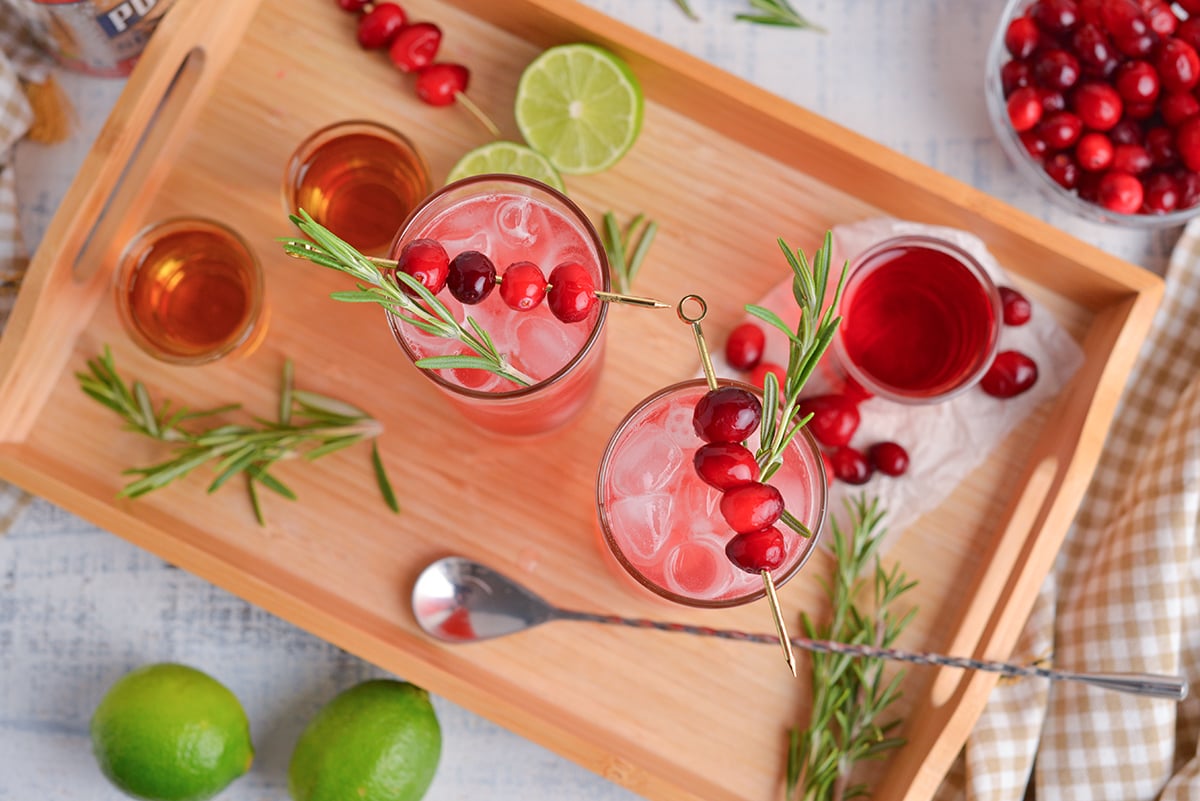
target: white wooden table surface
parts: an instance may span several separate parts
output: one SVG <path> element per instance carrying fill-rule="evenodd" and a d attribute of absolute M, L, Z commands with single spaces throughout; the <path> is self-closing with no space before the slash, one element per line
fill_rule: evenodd
<path fill-rule="evenodd" d="M 0 544 L 0 800 L 121 799 L 100 775 L 90 754 L 87 726 L 93 708 L 111 681 L 140 664 L 167 660 L 185 662 L 215 674 L 242 699 L 252 720 L 258 755 L 251 771 L 220 796 L 231 801 L 286 798 L 286 766 L 295 739 L 309 717 L 336 692 L 366 678 L 383 675 L 379 670 L 39 499 L 26 509 Z M 1002 0 L 792 0 L 796 7 L 828 30 L 823 34 L 734 23 L 733 14 L 748 7 L 745 0 L 692 0 L 701 22 L 686 19 L 671 0 L 583 0 L 589 4 L 916 159 L 1005 200 L 1133 262 L 1160 272 L 1180 231 L 1116 232 L 1056 211 L 1015 175 L 993 137 L 981 90 L 984 55 Z M 629 792 L 440 698 L 435 700 L 444 731 L 444 756 L 428 801 L 485 797 L 496 801 L 545 798 L 608 801 L 633 798 Z M 121 87 L 121 82 L 62 75 L 77 107 L 80 125 L 71 142 L 51 148 L 22 144 L 17 163 L 23 228 L 32 246 L 40 237 Z"/>

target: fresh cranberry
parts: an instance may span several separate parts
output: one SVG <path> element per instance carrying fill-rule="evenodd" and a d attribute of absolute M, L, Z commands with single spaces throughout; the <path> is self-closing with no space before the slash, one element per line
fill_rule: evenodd
<path fill-rule="evenodd" d="M 435 296 L 445 286 L 449 272 L 449 258 L 443 246 L 436 240 L 423 238 L 414 240 L 406 244 L 398 257 L 396 269 L 415 278 Z M 407 287 L 403 288 L 410 294 L 415 294 Z"/>
<path fill-rule="evenodd" d="M 1157 72 L 1151 64 L 1145 61 L 1136 60 L 1127 62 L 1119 67 L 1114 76 L 1114 85 L 1118 93 L 1126 103 L 1150 103 L 1157 99 L 1161 88 L 1160 80 Z"/>
<path fill-rule="evenodd" d="M 828 394 L 801 399 L 798 408 L 798 415 L 802 418 L 810 414 L 813 416 L 806 425 L 819 443 L 831 448 L 847 445 L 857 430 L 861 420 L 860 414 L 856 404 L 844 395 Z"/>
<path fill-rule="evenodd" d="M 1039 53 L 1033 58 L 1034 74 L 1035 78 L 1041 85 L 1058 90 L 1066 90 L 1074 86 L 1080 76 L 1080 63 L 1071 53 L 1059 48 L 1053 48 Z"/>
<path fill-rule="evenodd" d="M 1100 12 L 1103 26 L 1114 37 L 1129 37 L 1141 35 L 1148 33 L 1150 29 L 1145 17 L 1137 3 L 1132 0 L 1105 0 L 1101 4 Z"/>
<path fill-rule="evenodd" d="M 457 95 L 466 91 L 469 80 L 469 71 L 465 66 L 449 63 L 433 63 L 418 69 L 415 90 L 418 98 L 429 105 L 438 106 L 446 106 L 455 102 Z"/>
<path fill-rule="evenodd" d="M 1167 37 L 1175 33 L 1179 24 L 1179 20 L 1166 2 L 1154 2 L 1144 5 L 1144 10 L 1150 29 L 1160 37 Z"/>
<path fill-rule="evenodd" d="M 760 361 L 760 363 L 752 369 L 748 377 L 748 383 L 754 386 L 765 389 L 766 375 L 769 373 L 775 376 L 778 385 L 782 391 L 786 376 L 786 370 L 781 366 L 771 362 Z"/>
<path fill-rule="evenodd" d="M 406 14 L 400 6 L 393 3 L 376 3 L 373 8 L 359 18 L 357 28 L 357 40 L 364 49 L 383 49 L 389 46 L 392 40 L 406 24 Z"/>
<path fill-rule="evenodd" d="M 728 490 L 739 485 L 757 481 L 761 470 L 752 452 L 741 444 L 725 442 L 706 443 L 696 450 L 693 459 L 693 465 L 699 477 L 706 483 L 722 491 Z"/>
<path fill-rule="evenodd" d="M 1200 0 L 1175 0 L 1180 7 L 1190 15 L 1200 15 Z"/>
<path fill-rule="evenodd" d="M 1175 37 L 1187 43 L 1200 53 L 1200 16 L 1194 16 L 1180 22 L 1175 32 Z"/>
<path fill-rule="evenodd" d="M 1100 26 L 1104 24 L 1103 17 L 1101 9 L 1106 0 L 1078 0 L 1078 10 L 1081 21 L 1086 24 L 1090 24 Z"/>
<path fill-rule="evenodd" d="M 1100 173 L 1080 171 L 1079 179 L 1076 188 L 1076 193 L 1081 199 L 1094 204 L 1099 204 L 1099 189 L 1100 181 L 1104 173 Z"/>
<path fill-rule="evenodd" d="M 1106 173 L 1101 177 L 1098 190 L 1100 204 L 1111 211 L 1123 214 L 1135 214 L 1140 210 L 1143 202 L 1144 194 L 1143 188 L 1139 180 L 1133 175 L 1113 170 Z"/>
<path fill-rule="evenodd" d="M 1176 173 L 1176 179 L 1180 187 L 1180 193 L 1179 209 L 1190 208 L 1200 202 L 1200 174 L 1187 170 L 1182 170 Z"/>
<path fill-rule="evenodd" d="M 1098 131 L 1106 131 L 1112 128 L 1121 118 L 1123 107 L 1120 95 L 1113 87 L 1102 83 L 1090 82 L 1079 87 L 1072 96 L 1072 105 L 1076 114 L 1087 128 Z"/>
<path fill-rule="evenodd" d="M 522 312 L 529 311 L 537 307 L 542 301 L 546 294 L 547 281 L 540 268 L 528 260 L 511 263 L 506 269 L 500 282 L 500 297 L 511 309 Z"/>
<path fill-rule="evenodd" d="M 1181 158 L 1176 142 L 1176 134 L 1166 127 L 1157 127 L 1147 130 L 1145 137 L 1145 147 L 1151 158 L 1153 166 L 1163 168 L 1173 166 Z"/>
<path fill-rule="evenodd" d="M 372 0 L 336 0 L 338 7 L 345 11 L 353 13 L 357 13 L 363 10 Z"/>
<path fill-rule="evenodd" d="M 1015 289 L 1007 286 L 1000 286 L 999 292 L 1002 303 L 1003 315 L 1003 320 L 1006 325 L 1014 327 L 1023 325 L 1029 321 L 1032 315 L 1032 304 L 1022 293 Z"/>
<path fill-rule="evenodd" d="M 1023 59 L 1032 55 L 1037 48 L 1040 36 L 1038 29 L 1033 20 L 1028 17 L 1017 17 L 1010 22 L 1005 34 L 1005 45 L 1011 55 L 1017 59 Z"/>
<path fill-rule="evenodd" d="M 889 441 L 873 444 L 868 450 L 868 457 L 871 464 L 875 469 L 888 476 L 897 477 L 902 475 L 907 471 L 909 464 L 909 456 L 906 450 L 897 443 Z"/>
<path fill-rule="evenodd" d="M 727 544 L 725 550 L 728 559 L 736 566 L 745 572 L 757 574 L 775 569 L 783 564 L 786 554 L 786 547 L 783 535 L 777 528 L 773 527 L 759 531 L 735 535 Z"/>
<path fill-rule="evenodd" d="M 1180 205 L 1182 198 L 1182 190 L 1178 181 L 1168 173 L 1159 173 L 1146 178 L 1144 185 L 1144 210 L 1152 214 L 1165 214 L 1176 210 Z"/>
<path fill-rule="evenodd" d="M 854 485 L 861 485 L 869 481 L 873 473 L 873 468 L 865 455 L 859 450 L 849 447 L 841 447 L 830 452 L 829 457 L 836 478 L 843 482 Z"/>
<path fill-rule="evenodd" d="M 1076 114 L 1069 112 L 1060 112 L 1046 116 L 1036 129 L 1037 134 L 1043 138 L 1051 151 L 1063 150 L 1074 145 L 1082 133 L 1083 127 L 1083 122 Z"/>
<path fill-rule="evenodd" d="M 1071 154 L 1064 152 L 1060 152 L 1048 157 L 1043 166 L 1044 171 L 1058 184 L 1068 190 L 1076 188 L 1080 177 L 1080 170 L 1079 165 Z"/>
<path fill-rule="evenodd" d="M 749 437 L 758 427 L 761 421 L 762 409 L 760 401 L 753 393 L 738 387 L 720 387 L 707 393 L 697 402 L 693 415 L 693 426 L 698 436 L 706 442 L 721 442 L 740 443 Z"/>
<path fill-rule="evenodd" d="M 404 27 L 395 35 L 389 47 L 389 59 L 398 70 L 405 73 L 414 72 L 434 61 L 442 38 L 441 28 L 431 22 L 419 22 Z"/>
<path fill-rule="evenodd" d="M 764 529 L 774 525 L 780 518 L 784 510 L 784 501 L 778 489 L 771 485 L 755 481 L 736 486 L 725 491 L 721 497 L 719 505 L 722 516 L 737 533 L 748 533 Z"/>
<path fill-rule="evenodd" d="M 1003 90 L 1006 97 L 1017 89 L 1033 84 L 1033 70 L 1029 63 L 1022 61 L 1008 61 L 1001 68 L 1001 78 Z"/>
<path fill-rule="evenodd" d="M 1143 140 L 1143 136 L 1141 127 L 1135 120 L 1128 118 L 1122 118 L 1108 133 L 1110 139 L 1115 146 L 1126 145 L 1141 145 Z"/>
<path fill-rule="evenodd" d="M 1193 117 L 1182 124 L 1177 131 L 1176 135 L 1175 144 L 1179 156 L 1188 169 L 1194 172 L 1200 172 L 1200 117 Z"/>
<path fill-rule="evenodd" d="M 1175 92 L 1165 96 L 1160 100 L 1159 109 L 1164 121 L 1169 127 L 1176 128 L 1189 118 L 1200 113 L 1200 102 L 1191 92 Z"/>
<path fill-rule="evenodd" d="M 1160 39 L 1151 29 L 1142 34 L 1130 36 L 1113 37 L 1116 49 L 1130 58 L 1144 58 L 1150 56 L 1154 51 Z"/>
<path fill-rule="evenodd" d="M 744 322 L 732 330 L 725 344 L 725 357 L 730 366 L 738 370 L 751 370 L 759 364 L 762 358 L 765 345 L 765 332 L 761 326 L 753 322 Z"/>
<path fill-rule="evenodd" d="M 1177 38 L 1169 38 L 1160 46 L 1155 62 L 1164 88 L 1172 92 L 1183 92 L 1192 89 L 1200 80 L 1200 57 L 1192 46 Z"/>
<path fill-rule="evenodd" d="M 1039 90 L 1032 87 L 1025 87 L 1014 92 L 1009 98 L 1006 105 L 1010 122 L 1015 130 L 1019 132 L 1030 130 L 1042 119 L 1043 107 Z"/>
<path fill-rule="evenodd" d="M 1111 165 L 1114 155 L 1114 148 L 1109 138 L 1102 133 L 1092 132 L 1082 136 L 1076 146 L 1075 152 L 1076 160 L 1081 168 L 1090 171 L 1097 171 L 1105 169 Z"/>
<path fill-rule="evenodd" d="M 998 353 L 989 369 L 982 379 L 980 385 L 986 394 L 999 398 L 1011 398 L 1026 392 L 1037 382 L 1038 370 L 1036 363 L 1028 356 L 1016 350 L 1009 350 Z"/>
<path fill-rule="evenodd" d="M 1073 33 L 1071 43 L 1073 49 L 1083 68 L 1092 73 L 1106 77 L 1116 65 L 1116 51 L 1109 38 L 1099 26 L 1089 23 L 1082 25 Z"/>
<path fill-rule="evenodd" d="M 463 304 L 470 305 L 478 304 L 490 295 L 496 283 L 496 270 L 492 261 L 484 254 L 474 250 L 461 252 L 450 261 L 447 286 L 452 296 Z"/>
<path fill-rule="evenodd" d="M 555 267 L 548 278 L 547 304 L 556 318 L 565 323 L 576 323 L 586 320 L 598 302 L 592 277 L 585 267 L 576 262 L 566 262 Z"/>
<path fill-rule="evenodd" d="M 1126 103 L 1124 111 L 1127 118 L 1137 121 L 1145 120 L 1153 116 L 1157 110 L 1157 103 Z"/>
<path fill-rule="evenodd" d="M 1113 169 L 1135 175 L 1139 175 L 1152 167 L 1152 160 L 1149 154 L 1143 146 L 1135 144 L 1124 144 L 1115 146 L 1112 164 Z"/>
<path fill-rule="evenodd" d="M 1040 163 L 1049 151 L 1049 147 L 1046 138 L 1036 130 L 1018 133 L 1021 142 L 1026 151 L 1035 161 Z"/>
<path fill-rule="evenodd" d="M 1054 36 L 1060 35 L 1069 31 L 1079 23 L 1078 9 L 1075 0 L 1038 0 L 1030 10 L 1030 16 L 1039 28 Z"/>
<path fill-rule="evenodd" d="M 1041 106 L 1044 113 L 1051 113 L 1066 110 L 1066 98 L 1062 92 L 1042 87 L 1038 87 L 1036 90 L 1040 99 Z"/>

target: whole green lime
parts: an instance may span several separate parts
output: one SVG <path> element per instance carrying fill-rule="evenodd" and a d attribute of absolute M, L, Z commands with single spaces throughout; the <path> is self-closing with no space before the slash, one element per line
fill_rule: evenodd
<path fill-rule="evenodd" d="M 323 707 L 305 728 L 292 754 L 289 770 L 289 791 L 295 801 L 415 801 L 423 797 L 435 776 L 441 752 L 441 729 L 427 692 L 411 683 L 382 679 L 363 682 L 341 693 Z"/>
<path fill-rule="evenodd" d="M 212 797 L 248 770 L 254 755 L 247 717 L 237 697 L 217 680 L 199 670 L 180 664 L 162 663 L 142 667 L 120 678 L 107 692 L 93 714 L 90 727 L 93 750 L 103 774 L 125 793 L 151 801 L 201 801 Z"/>

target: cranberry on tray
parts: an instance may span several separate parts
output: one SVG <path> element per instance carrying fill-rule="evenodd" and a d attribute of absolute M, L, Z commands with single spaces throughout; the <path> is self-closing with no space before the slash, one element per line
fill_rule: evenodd
<path fill-rule="evenodd" d="M 1015 164 L 1061 205 L 1092 219 L 1138 227 L 1179 225 L 1200 211 L 1200 4 L 1156 2 L 1149 0 L 1010 0 L 994 37 L 988 59 L 987 94 L 989 110 L 1001 144 Z"/>

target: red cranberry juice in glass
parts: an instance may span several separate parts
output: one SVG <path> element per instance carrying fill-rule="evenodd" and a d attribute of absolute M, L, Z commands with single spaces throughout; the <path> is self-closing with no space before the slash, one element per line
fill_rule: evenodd
<path fill-rule="evenodd" d="M 541 434 L 563 425 L 582 410 L 598 382 L 603 359 L 603 328 L 607 305 L 598 302 L 583 321 L 567 323 L 556 318 L 545 299 L 529 311 L 516 311 L 503 302 L 499 285 L 479 303 L 465 306 L 444 290 L 437 296 L 462 324 L 468 315 L 492 337 L 498 351 L 535 382 L 526 387 L 480 369 L 440 369 L 425 372 L 469 420 L 493 432 L 509 435 Z M 567 198 L 544 184 L 524 178 L 492 175 L 462 179 L 432 195 L 407 220 L 390 250 L 394 259 L 414 239 L 434 239 L 442 245 L 451 259 L 465 251 L 478 251 L 490 258 L 501 277 L 510 264 L 525 261 L 533 263 L 548 277 L 559 263 L 574 262 L 584 267 L 597 290 L 610 289 L 607 260 L 598 236 L 584 214 Z M 428 357 L 472 354 L 461 342 L 425 333 L 389 314 L 392 330 L 404 350 L 414 361 Z"/>
<path fill-rule="evenodd" d="M 887 240 L 869 249 L 856 260 L 846 286 L 840 308 L 843 320 L 833 346 L 845 371 L 865 387 L 881 397 L 908 403 L 929 403 L 943 400 L 968 388 L 983 376 L 995 355 L 999 331 L 1000 303 L 998 291 L 982 267 L 966 252 L 940 239 L 907 235 Z"/>
<path fill-rule="evenodd" d="M 620 573 L 668 601 L 695 607 L 728 607 L 752 602 L 764 596 L 762 577 L 737 568 L 724 552 L 735 533 L 720 511 L 721 491 L 702 481 L 693 464 L 696 451 L 705 444 L 695 431 L 692 418 L 697 403 L 710 389 L 703 378 L 668 386 L 643 400 L 623 421 L 611 437 L 598 471 L 596 504 L 603 547 Z M 781 492 L 788 512 L 806 524 L 814 535 L 808 539 L 786 529 L 784 562 L 771 572 L 777 586 L 782 586 L 800 570 L 815 549 L 826 510 L 825 472 L 819 451 L 808 431 L 802 431 L 786 450 L 783 466 L 769 481 Z M 746 445 L 753 451 L 757 446 L 757 432 Z"/>

